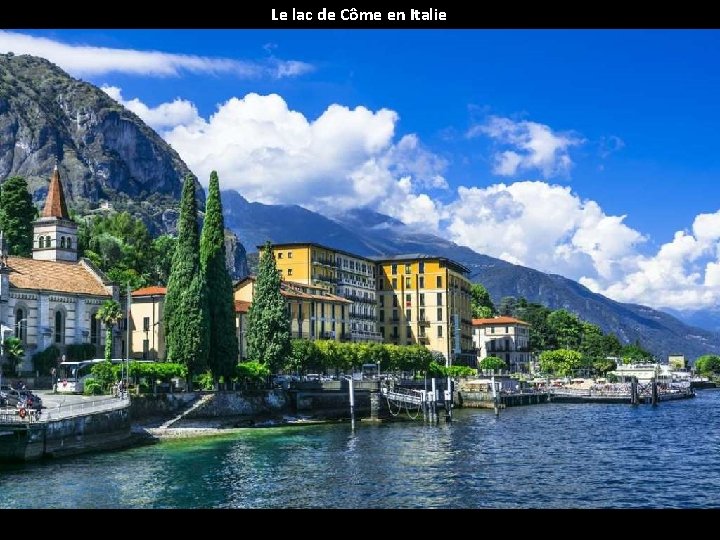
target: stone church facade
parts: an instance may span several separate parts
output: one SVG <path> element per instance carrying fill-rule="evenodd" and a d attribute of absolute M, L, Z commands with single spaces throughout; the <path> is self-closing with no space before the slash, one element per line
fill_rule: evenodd
<path fill-rule="evenodd" d="M 54 344 L 63 354 L 69 344 L 93 343 L 97 348 L 96 358 L 103 356 L 105 328 L 94 316 L 106 300 L 119 298 L 118 288 L 109 281 L 106 276 L 87 259 L 78 259 L 77 247 L 77 226 L 68 213 L 59 172 L 55 166 L 43 212 L 34 224 L 32 259 L 8 256 L 6 244 L 0 236 L 0 339 L 4 340 L 11 336 L 21 338 L 26 355 L 19 368 L 22 373 L 33 373 L 32 356 Z"/>

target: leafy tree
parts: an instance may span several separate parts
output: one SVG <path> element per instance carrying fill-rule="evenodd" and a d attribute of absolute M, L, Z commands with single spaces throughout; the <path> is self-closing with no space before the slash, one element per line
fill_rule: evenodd
<path fill-rule="evenodd" d="M 100 320 L 105 326 L 106 331 L 105 342 L 105 360 L 109 362 L 111 360 L 113 347 L 113 335 L 112 331 L 114 326 L 123 318 L 123 314 L 120 304 L 114 300 L 106 300 L 96 314 L 96 319 Z"/>
<path fill-rule="evenodd" d="M 495 313 L 495 307 L 486 288 L 481 284 L 475 283 L 471 285 L 471 306 L 473 318 L 491 318 Z"/>
<path fill-rule="evenodd" d="M 189 174 L 184 181 L 178 227 L 178 239 L 173 258 L 165 302 L 164 313 L 167 359 L 184 364 L 188 369 L 188 379 L 192 379 L 193 375 L 202 373 L 206 369 L 209 337 L 208 327 L 207 286 L 200 266 L 199 239 L 197 219 L 197 205 L 195 189 L 195 178 Z"/>
<path fill-rule="evenodd" d="M 591 365 L 594 370 L 601 375 L 606 375 L 607 372 L 615 370 L 617 367 L 617 363 L 613 360 L 606 358 L 597 358 L 592 361 Z"/>
<path fill-rule="evenodd" d="M 720 373 L 720 356 L 714 355 L 704 355 L 697 358 L 694 363 L 694 367 L 697 372 L 708 375 L 713 374 Z"/>
<path fill-rule="evenodd" d="M 238 378 L 247 383 L 258 385 L 263 383 L 271 373 L 266 365 L 252 361 L 247 362 L 242 362 L 236 365 L 236 371 Z"/>
<path fill-rule="evenodd" d="M 479 364 L 480 369 L 484 371 L 494 371 L 492 372 L 503 370 L 507 368 L 507 365 L 505 361 L 497 357 L 493 356 L 489 356 L 482 359 Z"/>
<path fill-rule="evenodd" d="M 33 235 L 33 221 L 37 215 L 37 211 L 33 204 L 26 180 L 18 175 L 7 179 L 0 187 L 0 229 L 3 233 L 9 249 L 9 254 L 26 257 L 30 256 L 32 247 Z"/>
<path fill-rule="evenodd" d="M 4 352 L 11 368 L 13 374 L 17 372 L 18 365 L 22 360 L 25 354 L 22 342 L 19 338 L 14 337 L 10 337 L 4 340 Z"/>
<path fill-rule="evenodd" d="M 211 172 L 208 197 L 206 203 L 206 211 L 200 243 L 200 255 L 201 267 L 207 283 L 208 297 L 212 299 L 208 304 L 208 318 L 210 333 L 210 339 L 208 345 L 208 364 L 215 378 L 222 376 L 227 380 L 231 377 L 235 368 L 238 349 L 232 281 L 227 269 L 224 236 L 225 231 L 218 177 L 216 171 Z"/>
<path fill-rule="evenodd" d="M 57 346 L 53 345 L 40 352 L 33 355 L 32 360 L 34 369 L 44 375 L 48 375 L 53 367 L 57 367 L 61 356 L 61 351 Z"/>
<path fill-rule="evenodd" d="M 285 369 L 292 372 L 303 373 L 314 368 L 317 369 L 322 369 L 322 357 L 318 348 L 314 342 L 306 339 L 296 339 L 291 341 L 291 347 L 292 351 L 288 357 L 285 365 Z"/>
<path fill-rule="evenodd" d="M 653 361 L 653 357 L 651 353 L 641 347 L 639 343 L 629 344 L 623 347 L 621 351 L 621 355 L 623 364 L 644 363 L 650 363 Z"/>
<path fill-rule="evenodd" d="M 516 297 L 512 296 L 506 296 L 501 298 L 500 303 L 497 310 L 499 314 L 503 316 L 515 316 L 515 311 L 518 305 L 518 301 Z"/>
<path fill-rule="evenodd" d="M 557 345 L 563 348 L 577 350 L 579 347 L 583 328 L 582 323 L 577 316 L 565 310 L 561 309 L 552 312 L 548 317 L 547 321 L 556 338 Z"/>
<path fill-rule="evenodd" d="M 167 284 L 171 270 L 173 256 L 177 242 L 175 237 L 168 235 L 161 235 L 153 240 L 152 247 L 152 262 L 150 266 L 150 282 L 162 284 Z"/>
<path fill-rule="evenodd" d="M 529 303 L 522 297 L 517 305 L 514 316 L 530 324 L 529 341 L 529 346 L 532 351 L 539 352 L 555 348 L 557 346 L 554 332 L 548 322 L 548 317 L 552 312 L 549 308 L 537 303 Z"/>
<path fill-rule="evenodd" d="M 253 300 L 248 313 L 247 348 L 249 360 L 259 362 L 269 367 L 273 373 L 280 368 L 291 351 L 290 338 L 290 321 L 285 301 L 280 291 L 281 279 L 272 251 L 270 242 L 267 242 L 262 252 L 260 259 Z"/>
<path fill-rule="evenodd" d="M 540 354 L 539 361 L 541 371 L 555 374 L 563 376 L 570 375 L 575 371 L 579 369 L 583 366 L 583 359 L 582 354 L 577 351 L 565 349 L 557 349 L 559 350 L 545 351 Z"/>

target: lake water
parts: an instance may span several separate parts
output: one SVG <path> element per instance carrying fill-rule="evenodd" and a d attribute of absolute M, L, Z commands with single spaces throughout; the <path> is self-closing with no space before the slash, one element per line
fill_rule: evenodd
<path fill-rule="evenodd" d="M 124 451 L 18 465 L 0 465 L 0 508 L 446 508 L 597 508 L 602 507 L 697 508 L 720 507 L 720 390 L 704 390 L 694 399 L 649 406 L 570 404 L 551 404 L 505 409 L 497 420 L 491 410 L 456 410 L 453 424 L 425 425 L 420 421 L 373 425 L 360 422 L 353 433 L 349 424 L 248 429 L 228 436 L 168 442 Z"/>

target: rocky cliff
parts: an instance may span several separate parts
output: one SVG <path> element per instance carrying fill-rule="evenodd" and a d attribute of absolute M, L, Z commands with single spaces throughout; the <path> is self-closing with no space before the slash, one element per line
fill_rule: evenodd
<path fill-rule="evenodd" d="M 183 178 L 191 172 L 175 151 L 138 117 L 117 103 L 97 87 L 72 77 L 45 59 L 26 55 L 17 56 L 10 54 L 0 54 L 0 182 L 11 175 L 21 175 L 27 179 L 35 201 L 39 203 L 45 198 L 52 169 L 58 163 L 70 209 L 83 214 L 107 206 L 119 210 L 126 210 L 143 219 L 154 233 L 173 232 L 177 219 L 177 209 Z M 205 193 L 198 184 L 199 207 L 204 208 Z"/>

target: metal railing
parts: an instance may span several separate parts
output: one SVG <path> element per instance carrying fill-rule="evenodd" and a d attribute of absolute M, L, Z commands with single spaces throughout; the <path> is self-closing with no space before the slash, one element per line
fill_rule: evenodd
<path fill-rule="evenodd" d="M 120 397 L 114 397 L 110 396 L 100 397 L 91 401 L 82 401 L 78 403 L 68 404 L 60 404 L 59 406 L 40 409 L 40 415 L 33 409 L 26 409 L 26 414 L 24 418 L 20 417 L 20 408 L 6 408 L 0 409 L 0 424 L 48 422 L 71 417 L 124 408 L 129 406 L 131 400 L 126 392 Z"/>

